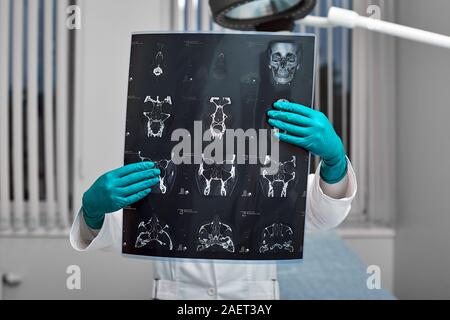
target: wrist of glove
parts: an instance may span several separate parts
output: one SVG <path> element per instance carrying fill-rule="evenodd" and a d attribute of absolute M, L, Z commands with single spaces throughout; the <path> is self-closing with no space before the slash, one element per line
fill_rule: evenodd
<path fill-rule="evenodd" d="M 320 175 L 322 180 L 328 184 L 334 184 L 338 183 L 344 179 L 347 174 L 348 170 L 348 162 L 346 158 L 345 153 L 336 160 L 328 160 L 322 159 L 322 162 L 320 170 Z"/>
<path fill-rule="evenodd" d="M 94 230 L 98 230 L 102 228 L 106 214 L 104 213 L 98 213 L 94 215 L 88 213 L 84 206 L 83 207 L 83 217 L 85 222 L 88 227 Z"/>

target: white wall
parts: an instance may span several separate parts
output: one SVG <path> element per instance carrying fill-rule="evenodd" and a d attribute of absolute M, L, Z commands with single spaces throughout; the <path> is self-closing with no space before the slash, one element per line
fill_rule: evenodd
<path fill-rule="evenodd" d="M 393 229 L 377 227 L 371 227 L 367 226 L 363 228 L 349 228 L 344 227 L 337 230 L 337 232 L 345 241 L 348 246 L 356 253 L 363 263 L 369 266 L 375 265 L 379 267 L 381 271 L 381 277 L 382 287 L 392 293 L 394 289 L 394 250 L 395 232 Z"/>
<path fill-rule="evenodd" d="M 401 298 L 450 298 L 450 150 L 450 51 L 405 41 L 399 41 L 397 61 L 398 87 L 397 113 L 398 129 L 398 155 L 398 224 L 395 253 L 395 292 Z M 446 0 L 423 1 L 419 0 L 397 0 L 397 10 L 400 23 L 450 35 L 450 1 Z"/>

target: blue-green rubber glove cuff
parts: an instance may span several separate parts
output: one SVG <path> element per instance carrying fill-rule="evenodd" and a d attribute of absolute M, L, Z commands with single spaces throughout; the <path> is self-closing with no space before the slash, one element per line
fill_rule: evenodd
<path fill-rule="evenodd" d="M 86 225 L 90 228 L 94 230 L 100 230 L 102 227 L 104 222 L 105 216 L 105 214 L 102 214 L 92 215 L 89 213 L 87 211 L 85 207 L 83 207 L 83 215 Z"/>
<path fill-rule="evenodd" d="M 341 157 L 336 161 L 327 161 L 323 160 L 320 171 L 320 175 L 323 181 L 329 184 L 334 184 L 338 183 L 344 179 L 347 174 L 348 170 L 348 161 L 345 155 Z"/>

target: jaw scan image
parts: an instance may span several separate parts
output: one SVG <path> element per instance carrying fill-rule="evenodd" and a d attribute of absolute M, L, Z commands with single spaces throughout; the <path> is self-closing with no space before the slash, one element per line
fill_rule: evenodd
<path fill-rule="evenodd" d="M 283 251 L 287 251 L 292 253 L 294 251 L 293 242 L 293 236 L 294 234 L 292 228 L 284 224 L 280 223 L 275 223 L 263 229 L 261 245 L 259 251 L 261 253 L 276 252 Z"/>
<path fill-rule="evenodd" d="M 142 248 L 146 246 L 154 244 L 154 245 L 163 247 L 171 252 L 173 249 L 173 244 L 171 236 L 169 234 L 169 230 L 170 228 L 167 224 L 163 227 L 161 223 L 157 217 L 153 215 L 148 222 L 143 221 L 139 224 L 138 229 L 138 236 L 135 244 L 135 248 Z"/>
<path fill-rule="evenodd" d="M 275 42 L 270 45 L 268 50 L 269 62 L 269 68 L 272 72 L 272 77 L 275 83 L 279 85 L 289 85 L 293 80 L 297 71 L 300 67 L 300 55 L 301 53 L 299 48 L 296 44 L 288 42 Z"/>
<path fill-rule="evenodd" d="M 161 101 L 159 96 L 155 98 L 147 97 L 145 102 L 146 104 L 151 103 L 150 111 L 143 112 L 144 117 L 147 119 L 147 137 L 162 138 L 165 128 L 165 123 L 171 116 L 170 111 L 166 111 L 166 106 L 172 107 L 172 99 L 169 95 Z"/>
<path fill-rule="evenodd" d="M 292 156 L 290 160 L 282 162 L 278 162 L 278 171 L 275 173 L 269 172 L 268 168 L 274 160 L 270 156 L 266 156 L 264 163 L 264 167 L 261 169 L 260 182 L 264 195 L 269 198 L 286 198 L 288 195 L 288 190 L 289 186 L 295 184 L 296 176 L 296 168 L 297 166 L 296 157 Z"/>
<path fill-rule="evenodd" d="M 143 156 L 142 151 L 138 151 L 138 156 L 142 162 L 149 161 L 155 163 L 155 167 L 161 171 L 160 177 L 160 182 L 158 187 L 154 186 L 152 189 L 152 193 L 159 194 L 166 194 L 170 192 L 174 184 L 176 176 L 176 166 L 171 159 L 167 159 L 153 160 L 150 158 Z"/>
<path fill-rule="evenodd" d="M 236 170 L 236 155 L 233 155 L 232 160 L 226 160 L 220 163 L 215 162 L 211 159 L 208 159 L 202 154 L 202 161 L 197 172 L 196 179 L 200 194 L 207 196 L 217 196 L 224 197 L 231 196 L 232 193 L 237 181 Z"/>
<path fill-rule="evenodd" d="M 198 237 L 198 242 L 197 251 L 201 252 L 207 250 L 220 250 L 233 253 L 235 252 L 235 248 L 233 240 L 233 231 L 231 227 L 220 220 L 219 216 L 216 215 L 212 221 L 207 223 L 203 225 L 199 228 Z"/>

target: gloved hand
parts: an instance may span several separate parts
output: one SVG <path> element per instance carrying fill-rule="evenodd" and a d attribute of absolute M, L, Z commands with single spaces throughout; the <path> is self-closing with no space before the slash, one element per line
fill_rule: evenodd
<path fill-rule="evenodd" d="M 268 123 L 272 126 L 288 133 L 277 133 L 276 136 L 281 141 L 292 144 L 305 149 L 309 151 L 323 160 L 321 168 L 321 176 L 324 181 L 330 184 L 334 184 L 339 182 L 346 176 L 348 166 L 344 147 L 342 142 L 336 133 L 332 125 L 323 113 L 301 105 L 288 102 L 278 102 L 274 103 L 275 110 L 268 111 Z"/>
<path fill-rule="evenodd" d="M 159 169 L 155 169 L 155 164 L 151 162 L 141 162 L 128 165 L 104 174 L 84 193 L 82 202 L 85 221 L 89 227 L 96 230 L 101 229 L 106 214 L 115 212 L 144 198 L 151 193 L 151 187 L 159 183 L 159 176 L 161 173 Z"/>

